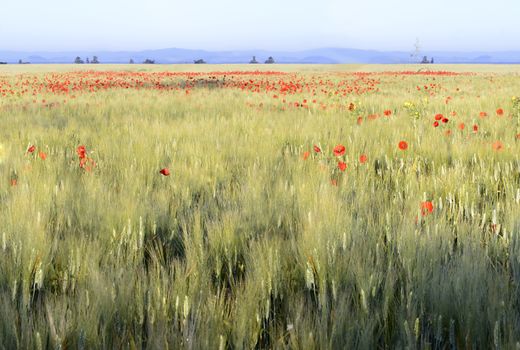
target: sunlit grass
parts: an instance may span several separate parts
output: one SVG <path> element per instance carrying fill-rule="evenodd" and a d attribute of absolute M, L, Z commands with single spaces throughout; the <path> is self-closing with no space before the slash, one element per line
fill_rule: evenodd
<path fill-rule="evenodd" d="M 381 348 L 514 347 L 519 343 L 520 221 L 519 109 L 512 99 L 520 91 L 517 66 L 433 66 L 438 70 L 478 72 L 474 75 L 448 76 L 377 76 L 380 91 L 345 96 L 308 91 L 273 99 L 274 92 L 253 92 L 205 87 L 174 91 L 121 89 L 64 95 L 60 94 L 0 98 L 0 313 L 0 344 L 6 348 L 236 348 Z M 306 81 L 324 78 L 339 82 L 343 71 L 418 70 L 416 66 L 273 66 L 269 70 L 297 72 Z M 100 70 L 242 70 L 250 66 L 99 66 L 91 66 Z M 83 144 L 96 165 L 90 172 L 80 167 L 76 148 Z M 41 78 L 47 72 L 80 69 L 75 66 L 23 66 Z M 331 150 L 338 144 L 346 145 L 346 172 L 340 172 Z M 12 66 L 0 70 L 0 78 L 15 82 L 23 68 Z M 283 97 L 289 102 L 308 100 L 309 108 L 295 108 L 281 102 Z M 433 96 L 415 88 L 433 83 L 440 85 Z M 439 112 L 451 120 L 436 129 L 431 125 Z M 423 217 L 420 203 L 431 200 L 434 211 Z M 405 152 L 397 147 L 402 139 L 410 145 Z M 502 141 L 503 150 L 492 149 L 495 141 Z M 171 176 L 162 176 L 158 170 L 168 167 Z M 31 144 L 38 148 L 33 154 L 25 152 Z M 362 153 L 369 158 L 364 165 L 358 161 Z M 504 108 L 504 116 L 496 116 L 496 108 Z M 368 120 L 368 114 L 380 114 L 378 119 Z M 321 153 L 314 152 L 312 145 L 320 145 Z M 257 79 L 285 79 L 277 76 Z M 44 161 L 37 152 L 47 153 Z"/>

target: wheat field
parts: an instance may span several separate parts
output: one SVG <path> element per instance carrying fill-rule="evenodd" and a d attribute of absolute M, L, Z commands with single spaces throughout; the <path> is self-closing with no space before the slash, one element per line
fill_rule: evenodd
<path fill-rule="evenodd" d="M 512 348 L 520 346 L 520 94 L 520 66 L 446 66 L 298 65 L 192 65 L 172 66 L 150 65 L 8 65 L 0 68 L 0 347 L 39 349 L 141 348 L 158 349 L 255 349 Z"/>

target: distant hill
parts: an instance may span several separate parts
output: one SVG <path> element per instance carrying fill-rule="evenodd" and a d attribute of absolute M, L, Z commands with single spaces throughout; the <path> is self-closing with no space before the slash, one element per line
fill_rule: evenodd
<path fill-rule="evenodd" d="M 412 63 L 409 52 L 365 50 L 342 48 L 326 48 L 296 51 L 241 50 L 237 51 L 213 51 L 170 48 L 154 50 L 134 51 L 100 51 L 54 52 L 32 52 L 0 51 L 0 61 L 11 63 L 17 63 L 20 59 L 24 62 L 37 63 L 73 63 L 75 58 L 79 55 L 84 61 L 87 57 L 98 56 L 100 63 L 128 63 L 132 58 L 135 63 L 140 63 L 149 58 L 160 64 L 172 64 L 193 63 L 194 60 L 201 59 L 210 64 L 239 63 L 248 63 L 254 55 L 259 62 L 264 62 L 269 56 L 273 57 L 276 63 L 320 63 L 327 64 L 350 63 L 378 63 L 382 64 L 405 63 Z M 498 64 L 515 63 L 520 63 L 520 51 L 486 52 L 472 52 L 426 51 L 422 54 L 434 59 L 435 63 L 494 63 Z"/>

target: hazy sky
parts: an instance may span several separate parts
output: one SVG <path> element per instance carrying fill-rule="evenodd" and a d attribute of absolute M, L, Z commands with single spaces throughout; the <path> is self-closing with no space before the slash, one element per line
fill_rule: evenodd
<path fill-rule="evenodd" d="M 296 50 L 308 48 L 333 47 L 411 51 L 417 37 L 423 50 L 520 50 L 520 0 L 514 0 L 339 0 L 312 1 L 308 0 L 138 0 L 0 0 L 0 50 L 20 50 L 24 51 L 45 50 L 135 50 L 177 47 L 215 50 L 224 49 L 279 49 Z"/>

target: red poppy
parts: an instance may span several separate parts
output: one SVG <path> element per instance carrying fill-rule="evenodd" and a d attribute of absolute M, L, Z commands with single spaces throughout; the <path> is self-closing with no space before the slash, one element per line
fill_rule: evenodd
<path fill-rule="evenodd" d="M 333 150 L 334 155 L 338 157 L 344 155 L 346 150 L 345 146 L 344 146 L 340 144 L 336 146 L 335 146 Z"/>
<path fill-rule="evenodd" d="M 13 179 L 15 178 L 11 179 L 10 184 L 11 182 L 11 186 L 16 186 L 17 184 L 17 179 Z"/>
<path fill-rule="evenodd" d="M 305 151 L 303 154 L 302 158 L 304 159 L 302 160 L 307 160 L 310 155 L 310 152 L 309 151 Z"/>
<path fill-rule="evenodd" d="M 81 146 L 78 146 L 76 151 L 80 159 L 84 159 L 86 156 L 86 147 L 83 145 L 79 145 Z"/>
<path fill-rule="evenodd" d="M 357 119 L 357 124 L 360 125 L 362 124 L 363 120 L 363 119 L 360 115 Z"/>
<path fill-rule="evenodd" d="M 31 145 L 27 150 L 27 153 L 33 153 L 36 149 L 35 145 Z"/>
<path fill-rule="evenodd" d="M 407 149 L 408 147 L 408 143 L 405 141 L 400 141 L 398 144 L 399 149 L 403 150 L 403 151 Z"/>
<path fill-rule="evenodd" d="M 336 179 L 331 179 L 331 185 L 334 186 L 338 186 L 337 181 Z"/>
<path fill-rule="evenodd" d="M 434 209 L 433 203 L 430 201 L 424 201 L 426 202 L 422 202 L 420 208 L 421 206 L 421 212 L 422 216 L 427 216 L 427 215 L 432 213 Z"/>
<path fill-rule="evenodd" d="M 465 124 L 464 123 L 460 123 L 458 126 L 458 127 L 460 130 L 464 130 L 465 128 Z"/>
<path fill-rule="evenodd" d="M 441 114 L 437 114 L 436 116 L 435 114 L 435 120 L 439 121 L 440 120 L 441 120 L 445 117 Z"/>
<path fill-rule="evenodd" d="M 504 114 L 504 110 L 502 108 L 498 108 L 496 111 L 497 116 L 502 116 Z"/>
<path fill-rule="evenodd" d="M 442 121 L 444 123 L 448 123 L 449 119 L 447 118 L 443 118 Z"/>
<path fill-rule="evenodd" d="M 433 125 L 435 128 L 439 126 L 439 122 L 437 121 L 436 120 L 433 124 Z"/>
<path fill-rule="evenodd" d="M 347 164 L 344 162 L 340 161 L 339 163 L 338 161 L 338 167 L 341 171 L 345 171 L 347 167 Z"/>
<path fill-rule="evenodd" d="M 354 111 L 356 107 L 355 107 L 354 103 L 350 103 L 348 108 L 350 112 L 351 111 Z"/>
<path fill-rule="evenodd" d="M 39 155 L 39 157 L 43 160 L 45 160 L 47 157 L 46 153 L 45 153 L 41 151 L 40 151 L 38 155 Z"/>
<path fill-rule="evenodd" d="M 168 168 L 164 168 L 160 170 L 160 173 L 164 176 L 169 176 L 170 174 L 170 172 Z"/>
<path fill-rule="evenodd" d="M 321 151 L 320 147 L 319 147 L 316 145 L 314 145 L 313 148 L 316 153 L 320 153 Z"/>
<path fill-rule="evenodd" d="M 479 115 L 482 119 L 483 118 L 487 116 L 487 113 L 485 112 L 480 112 Z"/>
<path fill-rule="evenodd" d="M 390 116 L 392 113 L 392 111 L 390 110 L 385 110 L 384 113 L 385 116 Z"/>
<path fill-rule="evenodd" d="M 368 159 L 366 155 L 364 154 L 362 154 L 359 158 L 360 163 L 362 164 L 366 163 Z"/>
<path fill-rule="evenodd" d="M 474 132 L 478 132 L 479 127 L 478 126 L 476 123 L 474 126 L 473 124 L 473 130 Z"/>
<path fill-rule="evenodd" d="M 501 151 L 504 147 L 502 143 L 499 141 L 495 141 L 497 142 L 494 142 L 492 146 L 493 150 L 497 151 Z"/>

